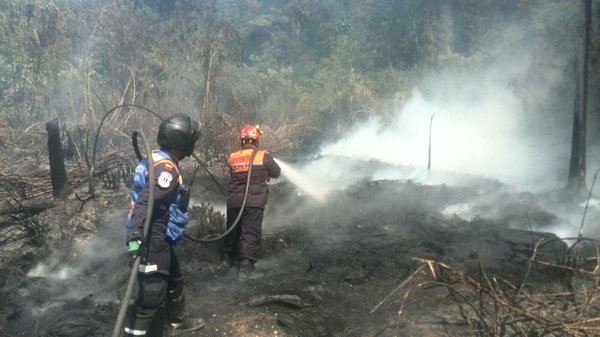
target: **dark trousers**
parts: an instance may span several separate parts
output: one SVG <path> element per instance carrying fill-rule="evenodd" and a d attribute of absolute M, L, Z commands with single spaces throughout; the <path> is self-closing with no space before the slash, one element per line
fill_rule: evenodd
<path fill-rule="evenodd" d="M 262 223 L 264 210 L 261 208 L 245 207 L 236 228 L 225 237 L 220 250 L 223 257 L 233 261 L 245 259 L 255 262 L 257 260 L 256 255 L 261 240 L 262 230 Z M 233 224 L 239 213 L 242 208 L 227 208 L 227 228 L 229 229 Z"/>
<path fill-rule="evenodd" d="M 135 303 L 130 312 L 128 321 L 125 326 L 126 336 L 146 331 L 148 335 L 162 335 L 157 331 L 149 331 L 152 330 L 162 329 L 162 326 L 156 327 L 155 321 L 164 321 L 165 317 L 158 317 L 157 312 L 161 309 L 166 309 L 167 318 L 168 322 L 181 322 L 185 317 L 185 300 L 183 292 L 183 279 L 180 267 L 172 246 L 167 246 L 157 247 L 157 249 L 150 249 L 145 265 L 145 273 L 141 268 L 138 274 L 138 292 Z M 168 274 L 158 271 L 153 271 L 155 265 L 160 266 L 168 266 Z"/>

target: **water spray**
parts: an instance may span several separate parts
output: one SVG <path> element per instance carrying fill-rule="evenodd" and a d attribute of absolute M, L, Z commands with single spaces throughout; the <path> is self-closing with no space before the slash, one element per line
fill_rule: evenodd
<path fill-rule="evenodd" d="M 290 182 L 299 188 L 303 192 L 315 199 L 321 202 L 325 201 L 325 192 L 321 187 L 317 186 L 307 177 L 301 174 L 300 171 L 294 168 L 290 165 L 275 157 L 274 159 L 280 167 L 283 176 Z"/>

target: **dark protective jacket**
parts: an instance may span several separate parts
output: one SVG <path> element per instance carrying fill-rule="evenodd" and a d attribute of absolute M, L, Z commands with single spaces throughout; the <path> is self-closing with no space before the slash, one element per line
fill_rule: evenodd
<path fill-rule="evenodd" d="M 230 182 L 227 203 L 227 208 L 241 207 L 243 202 L 250 163 L 250 159 L 252 152 L 256 149 L 256 154 L 253 159 L 249 190 L 246 202 L 245 207 L 253 207 L 265 209 L 268 199 L 268 184 L 269 178 L 275 178 L 279 177 L 281 169 L 270 154 L 265 150 L 256 148 L 251 144 L 245 144 L 240 150 L 230 154 L 228 164 L 230 171 Z"/>
<path fill-rule="evenodd" d="M 185 187 L 179 172 L 178 161 L 167 152 L 159 150 L 152 153 L 154 167 L 155 181 L 151 184 L 154 191 L 154 205 L 151 225 L 153 230 L 149 233 L 153 237 L 152 241 L 162 238 L 174 243 L 181 239 L 188 219 L 187 210 L 189 197 L 185 191 Z M 148 173 L 148 162 L 145 157 L 137 166 L 135 170 L 131 195 L 131 207 L 127 225 L 127 241 L 142 238 L 144 225 L 147 211 L 149 194 Z"/>

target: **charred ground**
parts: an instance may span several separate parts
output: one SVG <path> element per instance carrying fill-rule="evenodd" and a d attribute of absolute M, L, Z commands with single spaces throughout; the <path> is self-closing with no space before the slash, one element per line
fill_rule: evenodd
<path fill-rule="evenodd" d="M 540 205 L 554 203 L 565 206 L 574 200 L 561 193 L 538 195 L 515 191 L 499 182 L 481 179 L 464 186 L 427 185 L 407 180 L 361 181 L 344 190 L 330 193 L 326 202 L 317 202 L 299 193 L 294 186 L 284 181 L 273 185 L 265 219 L 261 256 L 252 279 L 239 283 L 235 270 L 218 270 L 217 243 L 199 244 L 186 240 L 177 247 L 186 280 L 187 305 L 192 315 L 204 317 L 207 326 L 195 336 L 535 336 L 594 335 L 598 328 L 593 318 L 598 315 L 596 254 L 587 254 L 596 241 L 584 239 L 573 249 L 549 231 L 565 220 Z M 101 188 L 94 198 L 84 201 L 75 196 L 85 195 L 85 184 L 74 185 L 71 195 L 66 201 L 52 201 L 45 195 L 33 199 L 41 206 L 46 199 L 46 208 L 27 215 L 15 215 L 20 208 L 27 208 L 26 200 L 11 198 L 14 208 L 3 216 L 24 225 L 3 227 L 3 238 L 38 230 L 40 241 L 29 235 L 4 242 L 0 306 L 0 336 L 110 336 L 128 274 L 123 225 L 128 205 L 128 189 L 115 183 L 111 188 Z M 223 230 L 218 206 L 224 201 L 217 192 L 210 193 L 210 179 L 197 177 L 190 233 L 199 236 Z M 43 168 L 31 174 L 43 177 Z"/>

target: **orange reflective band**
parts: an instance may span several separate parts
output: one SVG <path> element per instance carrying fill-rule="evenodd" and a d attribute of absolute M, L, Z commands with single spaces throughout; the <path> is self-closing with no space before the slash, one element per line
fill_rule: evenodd
<path fill-rule="evenodd" d="M 156 167 L 162 164 L 163 164 L 168 167 L 173 168 L 174 168 L 178 175 L 178 183 L 181 184 L 183 183 L 182 177 L 177 166 L 172 159 L 168 158 L 165 158 L 156 153 L 153 153 L 153 160 L 156 160 L 153 162 L 153 166 Z"/>
<path fill-rule="evenodd" d="M 235 152 L 230 155 L 229 161 L 229 165 L 231 169 L 234 173 L 247 172 L 249 171 L 250 159 L 253 149 L 246 149 Z M 265 150 L 257 150 L 252 163 L 253 166 L 259 165 L 263 165 L 264 156 L 266 152 Z"/>

